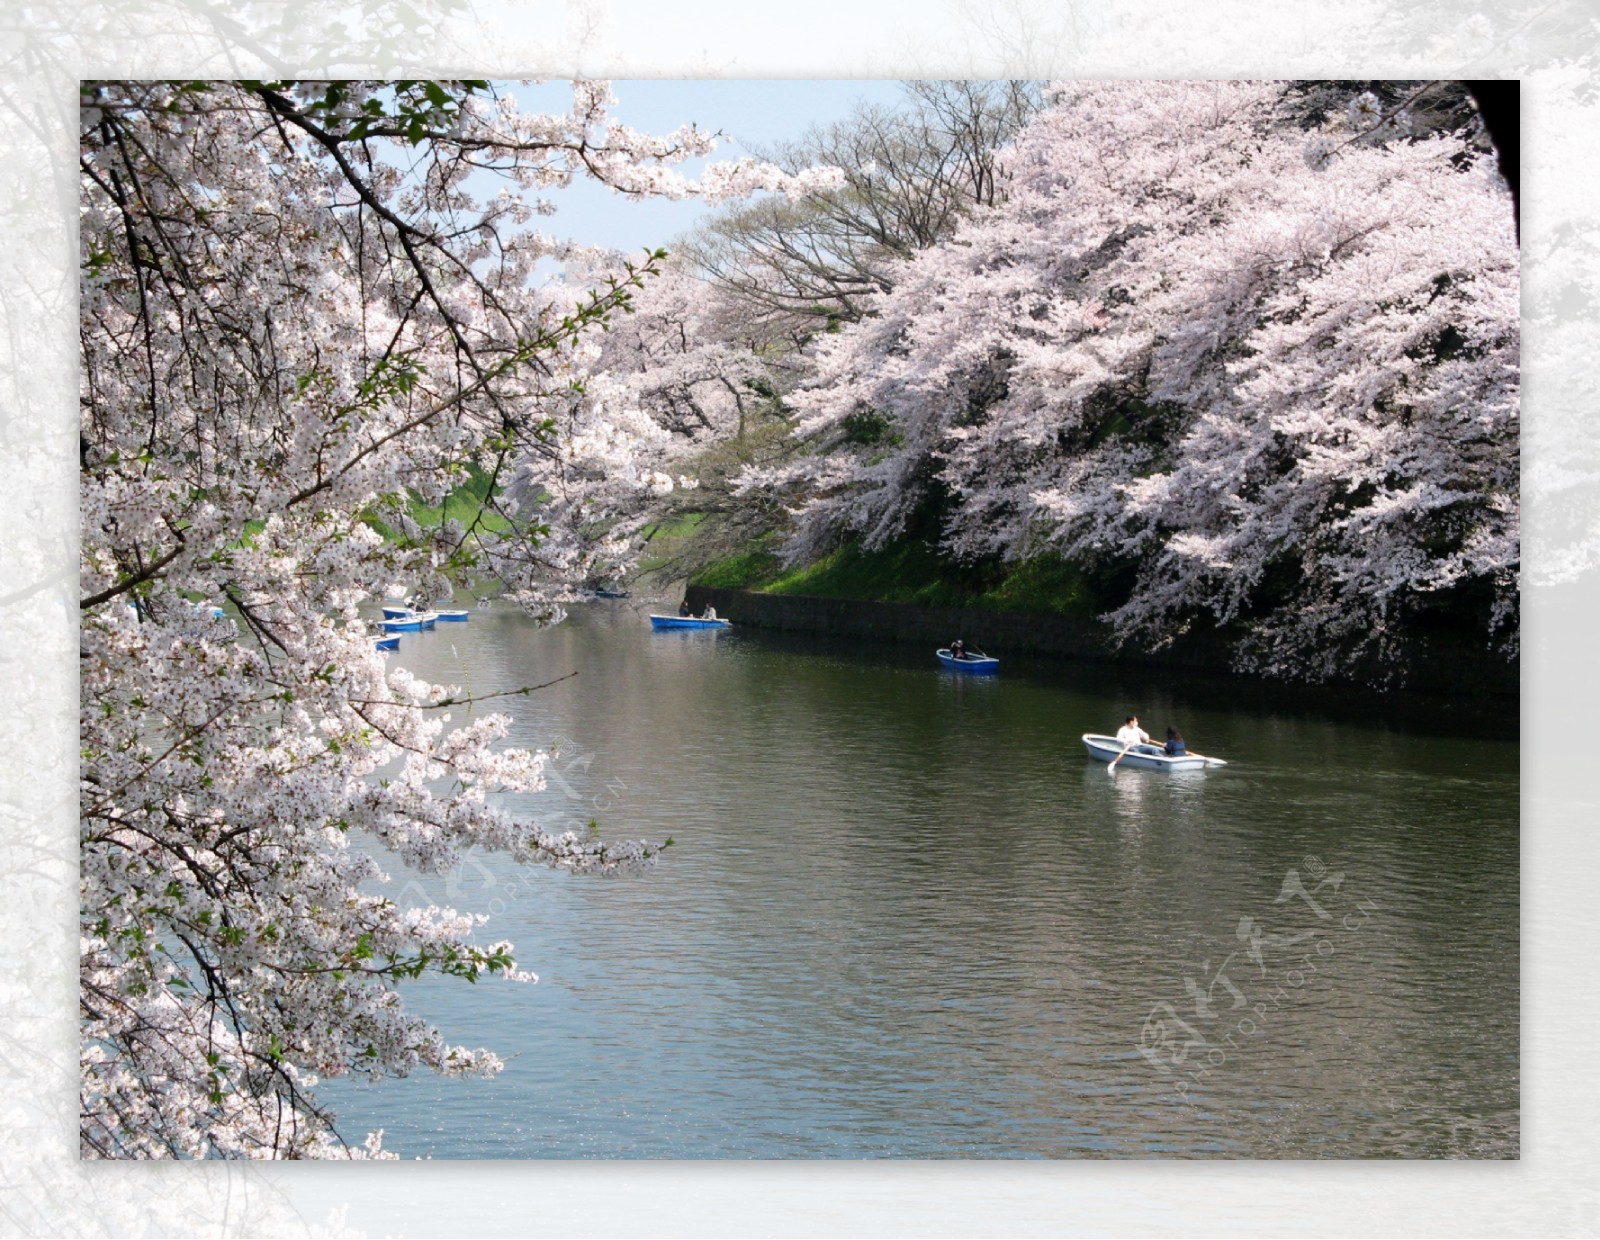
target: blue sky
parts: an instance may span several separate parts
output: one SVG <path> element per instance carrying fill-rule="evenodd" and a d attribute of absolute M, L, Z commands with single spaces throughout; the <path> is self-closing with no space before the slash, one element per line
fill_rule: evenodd
<path fill-rule="evenodd" d="M 728 140 L 720 144 L 712 159 L 736 159 L 761 146 L 800 135 L 809 127 L 843 118 L 858 98 L 893 106 L 902 98 L 900 84 L 892 80 L 700 80 L 619 80 L 612 83 L 618 102 L 613 114 L 623 123 L 642 131 L 667 133 L 690 121 L 702 129 L 727 133 Z M 610 246 L 627 252 L 668 244 L 672 238 L 691 229 L 708 207 L 697 201 L 629 201 L 590 181 L 548 195 L 558 208 L 556 215 L 540 225 L 555 234 L 588 244 Z M 570 87 L 564 82 L 549 82 L 540 86 L 512 88 L 525 108 L 565 112 L 571 105 Z M 680 166 L 692 173 L 695 163 Z"/>

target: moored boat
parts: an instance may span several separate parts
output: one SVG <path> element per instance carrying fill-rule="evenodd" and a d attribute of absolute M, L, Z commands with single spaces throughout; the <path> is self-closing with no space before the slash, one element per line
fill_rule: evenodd
<path fill-rule="evenodd" d="M 654 629 L 724 629 L 730 627 L 730 621 L 721 618 L 707 619 L 701 617 L 651 614 L 649 618 Z"/>
<path fill-rule="evenodd" d="M 398 635 L 393 636 L 376 638 L 374 643 L 376 650 L 385 652 L 399 650 L 400 640 Z"/>
<path fill-rule="evenodd" d="M 936 655 L 942 666 L 948 670 L 977 674 L 993 673 L 998 671 L 999 659 L 983 655 L 966 655 L 958 658 L 947 648 L 936 649 Z"/>
<path fill-rule="evenodd" d="M 422 611 L 410 606 L 395 604 L 384 604 L 381 609 L 385 621 L 403 621 L 422 616 L 431 616 L 437 621 L 464 622 L 468 620 L 470 613 L 467 609 L 457 609 Z"/>
<path fill-rule="evenodd" d="M 388 618 L 381 621 L 381 626 L 386 633 L 414 632 L 434 629 L 437 618 L 436 612 L 414 613 L 396 618 Z"/>
<path fill-rule="evenodd" d="M 1166 755 L 1161 745 L 1154 743 L 1135 745 L 1124 754 L 1122 744 L 1112 736 L 1099 734 L 1082 734 L 1082 739 L 1089 757 L 1101 762 L 1109 763 L 1116 761 L 1118 766 L 1150 770 L 1179 771 L 1226 765 L 1224 760 L 1190 752 L 1180 755 Z"/>

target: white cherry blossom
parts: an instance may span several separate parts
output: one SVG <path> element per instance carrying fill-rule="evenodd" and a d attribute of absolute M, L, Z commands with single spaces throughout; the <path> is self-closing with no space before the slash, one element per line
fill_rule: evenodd
<path fill-rule="evenodd" d="M 613 123 L 606 84 L 577 82 L 569 114 L 531 114 L 482 83 L 85 83 L 81 153 L 82 366 L 81 751 L 82 1152 L 89 1157 L 366 1157 L 382 1153 L 380 1134 L 347 1148 L 316 1101 L 312 1081 L 349 1073 L 491 1075 L 501 1064 L 491 1051 L 455 1046 L 403 1007 L 395 984 L 423 972 L 530 980 L 507 943 L 479 941 L 479 918 L 440 908 L 402 909 L 385 896 L 368 841 L 424 872 L 448 870 L 470 846 L 562 868 L 607 873 L 654 856 L 654 846 L 556 835 L 508 812 L 499 794 L 540 790 L 545 754 L 503 747 L 510 720 L 500 713 L 445 714 L 464 694 L 383 665 L 362 617 L 397 586 L 440 598 L 459 580 L 493 580 L 541 616 L 600 560 L 626 556 L 627 540 L 593 531 L 613 476 L 638 459 L 635 490 L 661 495 L 675 473 L 648 452 L 665 433 L 626 399 L 584 397 L 598 335 L 661 266 L 655 255 L 627 267 L 529 228 L 539 191 L 590 175 L 629 195 L 801 191 L 816 179 L 742 161 L 686 179 L 671 165 L 710 152 L 713 139 L 691 128 L 652 137 Z M 418 523 L 410 501 L 433 505 L 474 479 L 498 506 L 497 521 Z M 556 292 L 534 280 L 536 263 L 555 256 L 585 278 Z"/>

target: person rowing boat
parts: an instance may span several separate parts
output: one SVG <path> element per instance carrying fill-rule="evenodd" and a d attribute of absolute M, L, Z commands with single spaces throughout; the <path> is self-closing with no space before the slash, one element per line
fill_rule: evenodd
<path fill-rule="evenodd" d="M 1108 773 L 1114 773 L 1116 766 L 1126 754 L 1139 745 L 1148 745 L 1151 740 L 1149 734 L 1140 727 L 1136 715 L 1129 715 L 1126 719 L 1125 725 L 1116 732 L 1115 739 L 1122 747 L 1122 752 L 1108 765 Z"/>

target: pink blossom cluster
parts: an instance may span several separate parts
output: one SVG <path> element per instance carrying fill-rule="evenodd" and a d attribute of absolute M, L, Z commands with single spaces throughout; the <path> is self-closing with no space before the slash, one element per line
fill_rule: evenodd
<path fill-rule="evenodd" d="M 793 399 L 812 452 L 743 478 L 744 489 L 792 495 L 798 521 L 788 554 L 810 558 L 845 535 L 878 547 L 899 536 L 939 488 L 945 552 L 962 559 L 1060 554 L 1087 566 L 1121 563 L 1137 568 L 1131 595 L 1108 616 L 1121 635 L 1168 642 L 1200 616 L 1243 632 L 1240 663 L 1279 674 L 1326 677 L 1398 648 L 1410 616 L 1433 597 L 1482 591 L 1480 630 L 1514 652 L 1518 569 L 1519 266 L 1508 193 L 1492 172 L 1493 155 L 1468 131 L 1407 138 L 1368 126 L 1351 142 L 1350 128 L 1377 115 L 1365 95 L 1311 139 L 1339 156 L 1311 159 L 1285 83 L 1063 83 L 1002 157 L 1009 197 L 969 218 L 953 240 L 907 258 L 872 316 L 819 345 L 815 374 Z M 864 413 L 881 419 L 887 432 L 864 445 L 844 432 Z"/>
<path fill-rule="evenodd" d="M 689 482 L 653 449 L 661 430 L 603 393 L 582 395 L 597 358 L 593 336 L 623 312 L 660 263 L 603 271 L 580 293 L 548 291 L 533 277 L 541 258 L 596 259 L 528 226 L 542 206 L 524 195 L 590 175 L 627 194 L 802 192 L 809 179 L 750 164 L 711 167 L 696 183 L 669 166 L 712 149 L 711 138 L 691 128 L 654 138 L 613 123 L 605 84 L 577 82 L 570 113 L 534 116 L 476 83 L 85 83 L 81 151 L 82 368 L 81 749 L 82 1151 L 89 1157 L 365 1157 L 382 1152 L 379 1138 L 348 1148 L 314 1095 L 315 1079 L 352 1073 L 482 1075 L 499 1069 L 493 1053 L 454 1045 L 401 1004 L 397 983 L 426 973 L 527 980 L 508 943 L 479 941 L 479 918 L 440 908 L 404 911 L 385 895 L 373 843 L 422 871 L 446 871 L 471 846 L 570 870 L 609 873 L 653 858 L 655 846 L 554 835 L 507 812 L 502 794 L 540 790 L 545 754 L 504 747 L 508 717 L 472 709 L 470 695 L 384 667 L 364 619 L 394 583 L 441 598 L 460 580 L 487 581 L 551 620 L 570 585 L 630 551 L 609 514 L 623 491 L 657 497 Z M 414 515 L 476 477 L 497 519 L 430 521 Z M 503 175 L 512 189 L 481 197 L 483 172 Z"/>

